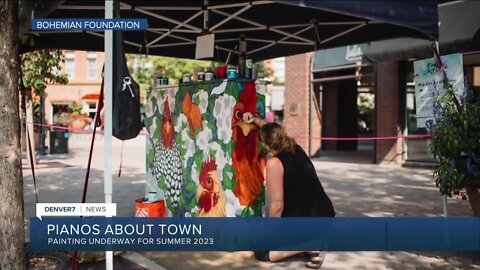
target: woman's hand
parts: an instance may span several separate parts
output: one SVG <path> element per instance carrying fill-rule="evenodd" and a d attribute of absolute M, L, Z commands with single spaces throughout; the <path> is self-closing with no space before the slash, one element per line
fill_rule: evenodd
<path fill-rule="evenodd" d="M 257 117 L 253 116 L 253 114 L 249 112 L 245 112 L 247 113 L 244 113 L 242 118 L 244 122 L 251 124 L 253 124 L 259 127 L 261 127 L 265 124 L 268 123 L 262 119 L 261 119 Z"/>
<path fill-rule="evenodd" d="M 254 123 L 255 118 L 252 113 L 248 112 L 247 112 L 243 114 L 243 121 L 247 123 Z"/>

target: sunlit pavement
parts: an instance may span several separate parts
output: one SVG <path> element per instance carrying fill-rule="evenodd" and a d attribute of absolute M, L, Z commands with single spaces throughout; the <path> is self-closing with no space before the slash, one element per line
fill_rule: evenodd
<path fill-rule="evenodd" d="M 442 199 L 432 178 L 432 171 L 428 169 L 411 169 L 398 166 L 382 166 L 365 163 L 352 163 L 338 155 L 334 158 L 326 156 L 313 160 L 323 185 L 335 205 L 337 216 L 363 216 L 374 217 L 413 216 L 430 217 L 443 215 Z M 434 252 L 329 252 L 321 269 L 480 269 L 480 253 Z M 39 198 L 40 202 L 81 202 L 90 142 L 88 135 L 73 135 L 69 140 L 69 154 L 41 156 L 36 172 Z M 302 257 L 279 263 L 264 263 L 255 261 L 251 256 L 251 252 L 146 252 L 140 253 L 159 265 L 149 269 L 161 269 L 160 265 L 167 269 L 302 269 L 306 258 Z M 124 142 L 122 174 L 118 178 L 122 141 L 114 140 L 111 156 L 114 170 L 113 181 L 113 202 L 117 203 L 117 216 L 134 216 L 134 201 L 144 195 L 145 185 L 145 136 L 140 137 Z M 103 136 L 97 136 L 92 162 L 88 191 L 87 202 L 103 202 L 103 169 L 104 163 Z M 24 160 L 24 184 L 25 218 L 35 215 L 35 197 L 33 193 L 33 180 L 26 160 Z M 468 201 L 449 199 L 449 216 L 472 216 Z"/>

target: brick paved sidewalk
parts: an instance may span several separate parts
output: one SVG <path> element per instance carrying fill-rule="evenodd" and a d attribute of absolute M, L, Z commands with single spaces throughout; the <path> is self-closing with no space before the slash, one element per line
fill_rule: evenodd
<path fill-rule="evenodd" d="M 443 213 L 441 197 L 431 177 L 431 170 L 402 168 L 398 166 L 386 166 L 341 162 L 323 157 L 314 162 L 323 185 L 335 205 L 337 216 L 367 216 L 371 217 L 418 216 L 426 217 L 439 216 Z M 480 269 L 480 253 L 402 252 L 329 252 L 321 269 Z M 82 136 L 72 136 L 70 143 L 70 153 L 66 155 L 49 155 L 41 157 L 40 165 L 36 171 L 39 191 L 40 202 L 80 202 L 88 154 L 89 139 Z M 303 268 L 304 258 L 295 258 L 289 261 L 275 264 L 258 262 L 251 258 L 251 252 L 141 252 L 159 266 L 150 266 L 150 269 L 188 269 L 296 269 Z M 143 196 L 145 188 L 145 137 L 124 142 L 122 177 L 113 176 L 113 202 L 117 202 L 117 212 L 119 216 L 134 216 L 134 200 Z M 103 202 L 103 138 L 100 137 L 97 141 L 92 163 L 88 197 L 87 202 Z M 24 183 L 25 217 L 35 216 L 32 176 L 24 159 Z M 449 199 L 449 215 L 454 216 L 472 216 L 468 201 Z M 114 170 L 118 171 L 121 145 L 121 141 L 114 141 L 114 149 L 112 154 Z"/>

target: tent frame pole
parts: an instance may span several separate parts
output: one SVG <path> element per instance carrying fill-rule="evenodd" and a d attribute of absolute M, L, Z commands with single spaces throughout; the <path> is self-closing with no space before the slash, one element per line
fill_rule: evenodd
<path fill-rule="evenodd" d="M 262 47 L 255 49 L 251 51 L 247 52 L 247 54 L 251 54 L 250 55 L 254 53 L 265 49 L 274 45 L 279 42 L 286 40 L 291 37 L 287 36 L 277 41 L 275 41 Z M 315 26 L 313 24 L 309 26 L 294 33 L 293 35 L 297 35 L 309 30 Z"/>
<path fill-rule="evenodd" d="M 447 199 L 447 195 L 443 195 L 442 198 L 443 211 L 443 215 L 444 217 L 448 217 L 448 210 Z M 436 50 L 438 55 L 440 56 L 439 45 L 439 40 L 435 41 L 435 50 Z M 435 55 L 434 56 L 435 58 Z"/>
<path fill-rule="evenodd" d="M 105 33 L 104 45 L 105 55 L 105 86 L 104 90 L 105 98 L 105 106 L 104 139 L 104 187 L 105 203 L 112 203 L 112 121 L 113 95 L 112 91 L 113 85 L 113 30 L 106 30 Z M 105 18 L 108 19 L 113 18 L 113 0 L 105 0 Z M 106 260 L 105 262 L 106 270 L 113 270 L 113 251 L 106 251 Z"/>

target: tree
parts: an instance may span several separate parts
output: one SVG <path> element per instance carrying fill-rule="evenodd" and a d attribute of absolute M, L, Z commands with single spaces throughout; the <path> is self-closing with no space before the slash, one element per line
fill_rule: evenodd
<path fill-rule="evenodd" d="M 35 95 L 40 97 L 40 108 L 39 113 L 40 119 L 33 119 L 33 122 L 38 123 L 45 124 L 45 109 L 44 109 L 46 93 L 45 92 L 48 84 L 53 84 L 57 83 L 64 84 L 68 83 L 68 77 L 64 74 L 60 74 L 61 65 L 64 61 L 63 51 L 59 50 L 38 50 L 32 52 L 26 53 L 21 56 L 23 77 L 24 86 L 27 90 L 27 104 L 31 102 L 31 98 L 32 90 Z M 44 150 L 45 137 L 44 126 L 40 127 L 41 132 L 40 143 L 40 149 L 42 153 Z"/>
<path fill-rule="evenodd" d="M 21 56 L 23 77 L 24 84 L 27 90 L 32 90 L 36 96 L 45 96 L 45 90 L 48 84 L 53 84 L 57 83 L 64 84 L 68 83 L 68 77 L 64 74 L 60 74 L 61 65 L 64 61 L 63 51 L 59 50 L 39 50 L 27 53 L 26 53 Z"/>
<path fill-rule="evenodd" d="M 18 52 L 17 50 L 18 40 L 17 36 L 18 32 L 17 24 L 18 1 L 2 0 L 0 4 L 0 114 L 1 120 L 0 125 L 0 269 L 25 269 L 25 239 L 23 199 L 23 179 L 21 167 L 20 138 L 20 122 L 18 106 L 19 102 L 18 96 L 19 72 Z"/>

